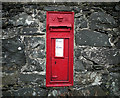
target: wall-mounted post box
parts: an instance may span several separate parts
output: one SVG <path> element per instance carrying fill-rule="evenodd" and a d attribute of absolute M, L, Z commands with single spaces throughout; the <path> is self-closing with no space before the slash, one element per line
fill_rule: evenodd
<path fill-rule="evenodd" d="M 72 86 L 73 84 L 73 62 L 74 44 L 74 12 L 61 12 L 49 11 L 47 12 L 46 25 L 46 32 L 47 30 L 46 37 L 46 85 L 47 87 L 60 86 Z"/>

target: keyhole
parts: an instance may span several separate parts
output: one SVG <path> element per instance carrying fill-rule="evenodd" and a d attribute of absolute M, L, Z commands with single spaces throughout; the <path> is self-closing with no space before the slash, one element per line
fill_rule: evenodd
<path fill-rule="evenodd" d="M 56 65 L 56 60 L 55 63 Z"/>

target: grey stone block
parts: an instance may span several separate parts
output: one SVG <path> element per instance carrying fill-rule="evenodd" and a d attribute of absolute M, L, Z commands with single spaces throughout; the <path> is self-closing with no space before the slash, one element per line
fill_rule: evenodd
<path fill-rule="evenodd" d="M 76 45 L 84 45 L 97 46 L 111 46 L 109 42 L 109 39 L 107 35 L 105 34 L 104 34 L 97 32 L 89 30 L 82 30 L 78 32 L 77 32 L 75 36 L 75 39 Z"/>
<path fill-rule="evenodd" d="M 120 59 L 119 61 L 120 57 L 120 50 L 118 49 L 114 49 L 100 48 L 91 48 L 93 47 L 89 48 L 91 47 L 87 48 L 83 51 L 82 50 L 82 55 L 89 60 L 93 61 L 98 64 L 100 65 L 103 64 L 101 65 L 106 64 L 115 64 L 115 65 L 120 63 Z"/>

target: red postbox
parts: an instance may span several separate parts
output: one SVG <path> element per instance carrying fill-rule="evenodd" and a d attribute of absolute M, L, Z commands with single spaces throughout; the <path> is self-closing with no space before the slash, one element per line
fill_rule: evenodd
<path fill-rule="evenodd" d="M 61 12 L 53 11 L 49 11 L 47 12 L 46 25 L 46 59 L 46 85 L 47 87 L 64 86 L 72 86 L 73 84 L 73 68 L 74 44 L 74 12 Z"/>

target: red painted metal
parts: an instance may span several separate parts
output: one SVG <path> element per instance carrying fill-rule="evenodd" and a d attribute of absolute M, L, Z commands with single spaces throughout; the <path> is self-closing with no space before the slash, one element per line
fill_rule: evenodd
<path fill-rule="evenodd" d="M 73 65 L 74 41 L 74 12 L 61 12 L 53 11 L 49 11 L 45 14 L 47 14 L 46 23 L 46 56 L 46 86 L 48 87 L 65 86 L 72 86 L 73 84 Z M 63 53 L 62 56 L 60 56 L 56 55 L 57 47 L 63 49 Z M 56 46 L 57 42 L 56 43 L 57 39 L 60 39 L 63 46 L 60 47 Z"/>

